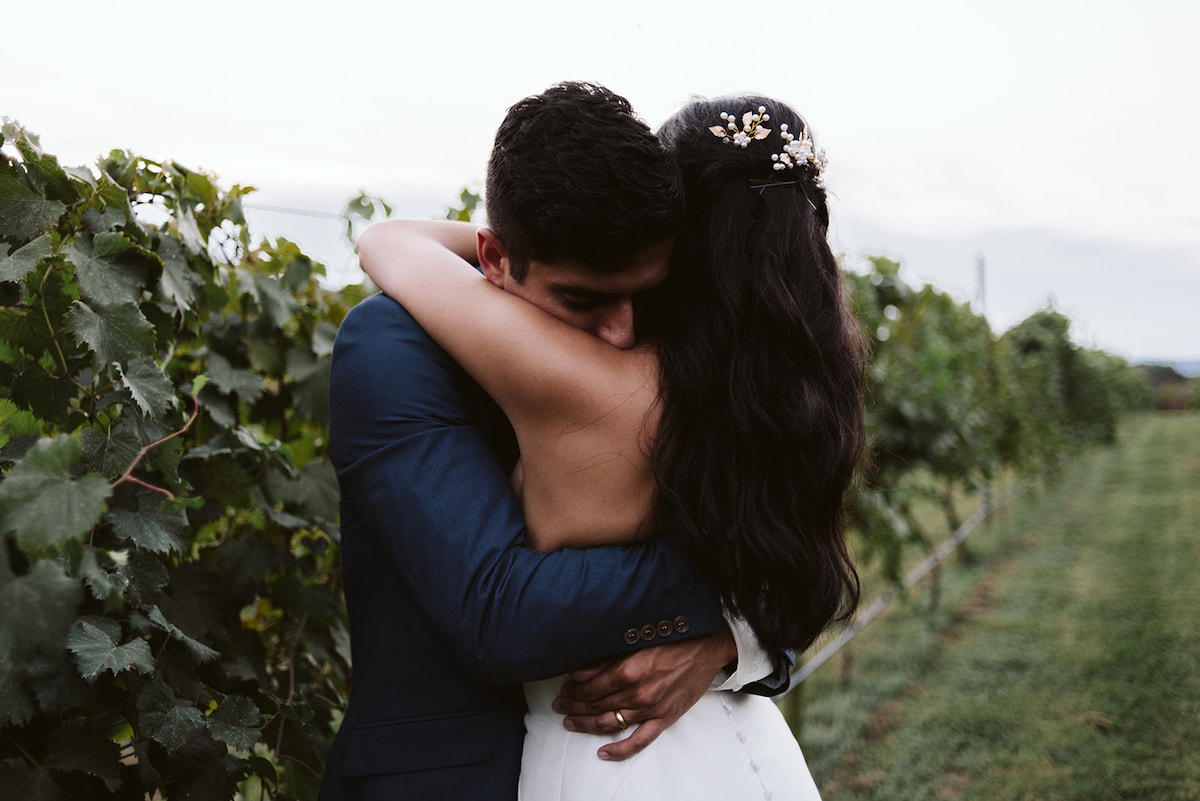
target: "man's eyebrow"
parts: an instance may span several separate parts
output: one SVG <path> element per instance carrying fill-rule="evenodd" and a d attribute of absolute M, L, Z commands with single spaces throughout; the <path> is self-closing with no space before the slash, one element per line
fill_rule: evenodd
<path fill-rule="evenodd" d="M 594 300 L 608 300 L 618 297 L 618 294 L 567 283 L 552 283 L 551 288 L 555 291 L 561 293 Z"/>

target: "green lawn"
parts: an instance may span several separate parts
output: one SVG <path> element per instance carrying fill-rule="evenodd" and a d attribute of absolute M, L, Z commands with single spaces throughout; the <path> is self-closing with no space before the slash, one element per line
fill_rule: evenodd
<path fill-rule="evenodd" d="M 940 608 L 931 614 L 922 588 L 914 589 L 804 685 L 801 742 L 826 801 L 849 799 L 1200 799 L 1200 415 L 1183 413 L 1130 418 L 1114 447 L 1091 449 L 1067 467 L 1055 485 L 1028 493 L 968 540 L 976 560 L 964 566 L 952 557 L 944 568 Z"/>

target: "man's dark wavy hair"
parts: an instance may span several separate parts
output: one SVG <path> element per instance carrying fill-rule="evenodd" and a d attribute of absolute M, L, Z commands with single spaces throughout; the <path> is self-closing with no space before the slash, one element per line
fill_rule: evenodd
<path fill-rule="evenodd" d="M 859 601 L 860 581 L 845 544 L 843 496 L 851 485 L 866 437 L 862 399 L 865 352 L 863 337 L 847 306 L 840 269 L 826 241 L 829 218 L 826 196 L 811 165 L 774 171 L 771 155 L 784 149 L 778 126 L 784 122 L 798 139 L 809 127 L 795 111 L 771 98 L 738 97 L 692 102 L 667 122 L 658 135 L 682 171 L 687 212 L 675 246 L 671 274 L 655 294 L 652 316 L 660 355 L 662 420 L 653 452 L 659 492 L 656 508 L 658 529 L 676 538 L 718 585 L 725 603 L 745 616 L 767 648 L 806 648 L 831 621 L 849 618 Z M 710 132 L 724 110 L 737 118 L 761 105 L 767 108 L 771 135 L 741 148 Z"/>
<path fill-rule="evenodd" d="M 652 131 L 634 115 L 628 100 L 595 83 L 564 82 L 512 105 L 497 132 L 488 167 L 485 195 L 488 223 L 508 251 L 513 278 L 524 281 L 530 261 L 569 258 L 600 269 L 619 270 L 638 249 L 674 235 L 683 209 L 677 174 Z"/>

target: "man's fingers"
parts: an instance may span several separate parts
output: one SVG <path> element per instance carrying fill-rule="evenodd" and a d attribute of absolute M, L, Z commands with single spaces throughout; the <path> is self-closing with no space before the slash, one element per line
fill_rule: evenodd
<path fill-rule="evenodd" d="M 668 659 L 665 670 L 661 663 L 664 656 L 675 652 L 668 645 L 627 655 L 611 662 L 599 670 L 589 669 L 590 675 L 584 675 L 582 671 L 571 673 L 572 680 L 567 681 L 561 689 L 560 697 L 569 697 L 581 701 L 602 703 L 611 708 L 627 705 L 645 707 L 661 694 L 661 689 L 653 686 L 660 683 L 664 674 L 669 674 L 675 663 Z M 611 703 L 615 700 L 621 703 Z"/>
<path fill-rule="evenodd" d="M 594 717 L 605 711 L 608 708 L 591 702 L 580 701 L 563 696 L 559 696 L 552 704 L 552 709 L 557 713 L 564 716 L 573 718 Z"/>
<path fill-rule="evenodd" d="M 582 670 L 571 674 L 572 679 L 566 682 L 562 688 L 561 695 L 582 701 L 597 702 L 607 698 L 627 686 L 630 682 L 624 675 L 622 671 L 617 670 L 615 663 L 593 673 L 585 678 L 575 677 Z"/>
<path fill-rule="evenodd" d="M 599 716 L 619 709 L 625 710 L 628 718 L 628 710 L 645 710 L 654 704 L 653 699 L 650 704 L 636 702 L 636 698 L 628 697 L 624 694 L 617 694 L 598 701 L 583 701 L 561 695 L 554 701 L 552 707 L 554 711 L 565 716 L 576 717 L 584 717 Z M 644 714 L 643 719 L 649 716 Z"/>
<path fill-rule="evenodd" d="M 602 734 L 611 733 L 604 730 L 601 726 L 601 716 L 589 715 L 578 715 L 564 717 L 563 725 L 567 730 L 588 734 Z"/>
<path fill-rule="evenodd" d="M 586 667 L 570 671 L 568 675 L 574 682 L 583 683 L 588 681 L 604 671 L 612 664 L 612 660 L 606 660 Z"/>
<path fill-rule="evenodd" d="M 630 709 L 621 709 L 608 711 L 595 715 L 585 715 L 568 717 L 564 719 L 564 727 L 570 730 L 584 733 L 610 735 L 618 734 L 646 717 Z M 620 720 L 617 715 L 618 710 L 621 714 Z M 621 719 L 626 724 L 621 726 Z"/>
<path fill-rule="evenodd" d="M 599 702 L 610 696 L 617 688 L 612 688 L 610 682 L 597 683 L 601 677 L 596 677 L 585 683 L 574 681 L 566 681 L 560 690 L 559 698 L 569 699 L 583 703 L 594 703 Z"/>
<path fill-rule="evenodd" d="M 668 722 L 661 718 L 654 718 L 643 723 L 625 739 L 605 746 L 599 749 L 598 756 L 602 759 L 617 761 L 628 759 L 646 748 L 668 727 Z"/>

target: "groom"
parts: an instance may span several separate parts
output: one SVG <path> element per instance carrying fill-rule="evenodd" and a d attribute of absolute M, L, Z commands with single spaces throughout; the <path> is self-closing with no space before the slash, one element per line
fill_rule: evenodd
<path fill-rule="evenodd" d="M 767 676 L 754 690 L 773 693 L 786 686 L 786 666 L 765 658 L 735 625 L 737 643 L 725 624 L 717 596 L 670 543 L 662 538 L 635 547 L 535 552 L 525 548 L 521 510 L 507 479 L 517 457 L 515 437 L 497 407 L 395 302 L 376 294 L 350 311 L 337 334 L 331 377 L 331 441 L 342 494 L 343 560 L 354 672 L 352 696 L 329 759 L 320 794 L 323 799 L 515 799 L 522 749 L 524 701 L 520 683 L 590 665 L 559 699 L 569 729 L 615 733 L 626 719 L 643 723 L 626 741 L 606 747 L 609 758 L 628 758 L 675 720 L 715 681 L 733 690 Z M 486 187 L 490 225 L 480 236 L 480 259 L 487 279 L 620 348 L 634 344 L 634 302 L 664 271 L 643 269 L 673 235 L 681 210 L 676 178 L 656 140 L 623 99 L 594 84 L 561 84 L 513 106 L 497 134 Z"/>

